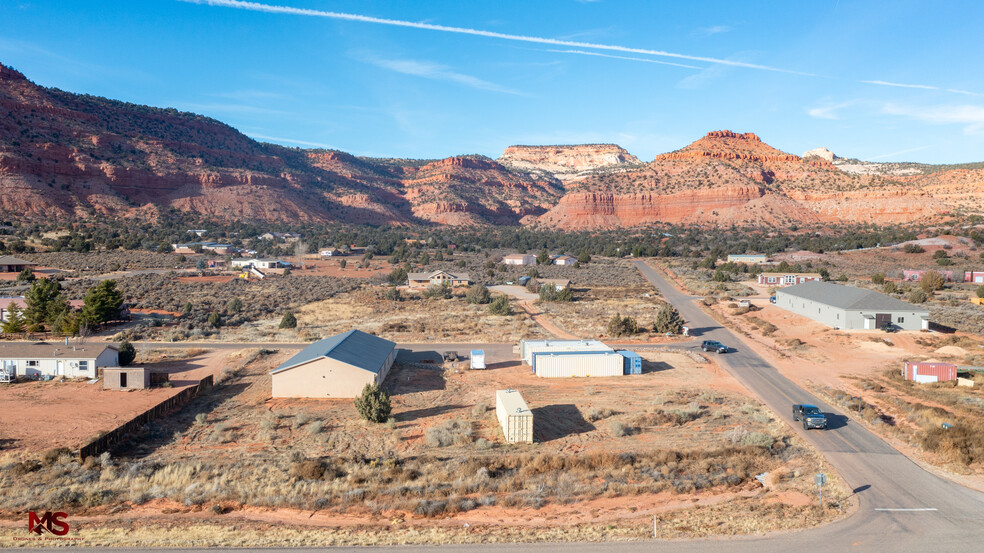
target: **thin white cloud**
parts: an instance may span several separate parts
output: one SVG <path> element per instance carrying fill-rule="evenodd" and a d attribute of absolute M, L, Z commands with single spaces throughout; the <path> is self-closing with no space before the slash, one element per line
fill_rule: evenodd
<path fill-rule="evenodd" d="M 933 90 L 941 90 L 939 87 L 926 85 L 897 83 L 877 80 L 862 80 L 861 83 L 883 86 L 918 89 Z"/>
<path fill-rule="evenodd" d="M 857 102 L 852 101 L 846 101 L 848 102 L 834 103 L 829 103 L 816 107 L 807 109 L 807 114 L 812 117 L 821 119 L 836 120 L 840 119 L 840 115 L 838 112 L 844 108 L 849 107 Z"/>
<path fill-rule="evenodd" d="M 470 75 L 459 73 L 445 66 L 427 61 L 411 60 L 396 60 L 368 57 L 363 60 L 379 67 L 399 73 L 433 80 L 446 81 L 477 89 L 517 95 L 522 94 L 515 90 L 486 81 Z"/>
<path fill-rule="evenodd" d="M 321 143 L 299 140 L 276 137 L 259 134 L 245 133 L 248 136 L 257 140 L 270 141 L 281 143 L 295 144 L 309 146 L 326 149 L 335 149 L 333 146 Z"/>
<path fill-rule="evenodd" d="M 900 151 L 868 157 L 867 160 L 873 160 L 897 156 L 918 151 L 926 150 L 931 147 L 931 145 L 922 146 L 906 149 Z"/>
<path fill-rule="evenodd" d="M 662 61 L 643 58 L 623 56 L 578 50 L 568 50 L 548 49 L 547 52 L 575 54 L 592 56 L 617 59 L 644 62 L 693 69 L 700 70 L 705 68 L 695 66 Z"/>
<path fill-rule="evenodd" d="M 271 13 L 317 17 L 435 31 L 461 34 L 506 40 L 578 48 L 585 48 L 690 60 L 722 65 L 785 73 L 813 76 L 812 74 L 763 65 L 716 58 L 606 44 L 591 43 L 503 33 L 476 29 L 390 19 L 354 14 L 265 4 L 239 0 L 178 0 L 191 3 Z"/>
<path fill-rule="evenodd" d="M 709 36 L 728 32 L 732 30 L 731 26 L 725 25 L 714 25 L 716 26 L 705 27 L 697 29 L 697 34 L 705 36 Z"/>
<path fill-rule="evenodd" d="M 984 106 L 972 105 L 955 105 L 927 107 L 921 107 L 892 103 L 887 103 L 882 106 L 882 113 L 889 115 L 900 116 L 934 124 L 954 124 L 965 125 L 964 134 L 984 134 Z"/>

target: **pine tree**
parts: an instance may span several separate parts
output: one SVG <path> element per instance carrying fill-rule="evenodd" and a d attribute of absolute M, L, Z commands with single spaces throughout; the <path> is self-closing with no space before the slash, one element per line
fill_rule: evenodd
<path fill-rule="evenodd" d="M 297 321 L 295 315 L 291 312 L 287 311 L 283 316 L 280 323 L 279 328 L 284 329 L 293 329 L 297 327 Z"/>
<path fill-rule="evenodd" d="M 657 314 L 656 320 L 654 324 L 654 330 L 658 333 L 666 333 L 679 334 L 682 330 L 684 322 L 678 311 L 672 306 L 668 304 L 662 307 Z"/>
<path fill-rule="evenodd" d="M 382 423 L 386 421 L 389 417 L 391 412 L 391 407 L 389 395 L 385 392 L 376 384 L 366 384 L 360 396 L 354 400 L 355 406 L 361 417 L 369 422 Z"/>

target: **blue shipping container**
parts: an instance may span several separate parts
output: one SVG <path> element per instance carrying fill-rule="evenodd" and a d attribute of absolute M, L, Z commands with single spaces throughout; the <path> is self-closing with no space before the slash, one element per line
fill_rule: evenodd
<path fill-rule="evenodd" d="M 637 375 L 642 373 L 642 358 L 637 353 L 626 350 L 619 350 L 618 353 L 624 357 L 624 374 L 629 375 Z"/>

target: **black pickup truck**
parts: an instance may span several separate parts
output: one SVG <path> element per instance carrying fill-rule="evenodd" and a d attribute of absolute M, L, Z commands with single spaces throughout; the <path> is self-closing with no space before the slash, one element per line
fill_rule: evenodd
<path fill-rule="evenodd" d="M 827 429 L 827 419 L 817 406 L 806 404 L 796 404 L 792 406 L 794 422 L 802 420 L 804 430 L 814 428 Z"/>

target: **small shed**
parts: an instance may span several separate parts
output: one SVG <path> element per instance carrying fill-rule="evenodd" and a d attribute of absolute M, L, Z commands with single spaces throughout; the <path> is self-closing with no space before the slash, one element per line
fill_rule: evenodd
<path fill-rule="evenodd" d="M 502 428 L 506 442 L 511 443 L 533 443 L 533 414 L 519 392 L 515 390 L 496 390 L 496 414 Z"/>
<path fill-rule="evenodd" d="M 103 388 L 107 390 L 117 390 L 146 389 L 150 387 L 151 383 L 150 371 L 144 367 L 106 367 L 102 369 L 103 381 Z"/>
<path fill-rule="evenodd" d="M 640 355 L 634 352 L 627 350 L 619 350 L 618 352 L 624 359 L 624 375 L 637 375 L 642 374 L 642 359 Z"/>
<path fill-rule="evenodd" d="M 949 363 L 931 362 L 906 362 L 903 367 L 902 374 L 904 380 L 909 380 L 921 383 L 952 381 L 957 380 L 957 366 Z"/>
<path fill-rule="evenodd" d="M 484 350 L 471 350 L 470 355 L 470 369 L 486 369 L 485 355 Z"/>

